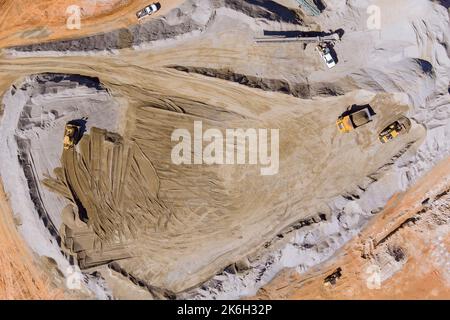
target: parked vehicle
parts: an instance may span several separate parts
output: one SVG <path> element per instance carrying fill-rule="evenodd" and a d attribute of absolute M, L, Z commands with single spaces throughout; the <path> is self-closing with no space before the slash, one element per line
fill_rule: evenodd
<path fill-rule="evenodd" d="M 321 44 L 317 45 L 316 49 L 319 53 L 322 58 L 325 62 L 328 68 L 333 68 L 336 64 L 336 63 L 331 54 L 331 52 L 327 45 L 325 44 Z"/>
<path fill-rule="evenodd" d="M 158 11 L 161 7 L 162 6 L 158 3 L 154 3 L 145 7 L 137 12 L 136 15 L 138 19 L 141 19 L 154 13 Z"/>

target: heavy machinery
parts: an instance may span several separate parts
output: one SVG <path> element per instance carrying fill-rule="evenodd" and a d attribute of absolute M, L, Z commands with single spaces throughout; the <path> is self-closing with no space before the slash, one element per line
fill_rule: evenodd
<path fill-rule="evenodd" d="M 391 140 L 392 140 L 398 136 L 403 134 L 408 133 L 411 127 L 411 120 L 406 117 L 402 116 L 397 120 L 392 123 L 382 130 L 379 135 L 379 139 L 381 143 L 385 143 Z"/>
<path fill-rule="evenodd" d="M 80 126 L 68 123 L 65 127 L 64 134 L 64 138 L 63 142 L 64 146 L 64 150 L 68 150 L 74 147 L 75 143 L 78 138 L 80 130 Z"/>
<path fill-rule="evenodd" d="M 296 42 L 298 41 L 308 43 L 315 42 L 323 44 L 324 43 L 333 43 L 340 40 L 340 35 L 336 32 L 332 33 L 318 36 L 310 36 L 308 37 L 304 36 L 292 37 L 288 37 L 284 35 L 266 35 L 263 37 L 259 37 L 255 38 L 256 43 L 261 43 L 284 42 Z"/>
<path fill-rule="evenodd" d="M 261 37 L 255 38 L 256 43 L 271 43 L 292 42 L 296 42 L 298 41 L 308 43 L 318 43 L 316 49 L 319 53 L 321 57 L 325 62 L 328 68 L 333 68 L 336 64 L 335 60 L 331 54 L 330 45 L 340 40 L 340 35 L 336 32 L 329 34 L 325 34 L 318 36 L 313 36 L 307 37 L 303 36 L 289 37 L 283 34 L 277 35 L 268 35 Z"/>
<path fill-rule="evenodd" d="M 316 49 L 319 53 L 322 58 L 325 62 L 328 68 L 333 68 L 336 64 L 335 60 L 334 59 L 331 54 L 330 50 L 326 43 L 320 43 L 320 44 L 316 46 Z"/>
<path fill-rule="evenodd" d="M 362 106 L 362 108 L 354 108 L 358 106 L 353 105 L 352 107 L 349 107 L 345 113 L 337 119 L 336 123 L 339 131 L 343 133 L 347 133 L 372 121 L 372 115 L 370 111 L 370 106 L 368 105 Z M 351 111 L 355 109 L 357 111 Z"/>

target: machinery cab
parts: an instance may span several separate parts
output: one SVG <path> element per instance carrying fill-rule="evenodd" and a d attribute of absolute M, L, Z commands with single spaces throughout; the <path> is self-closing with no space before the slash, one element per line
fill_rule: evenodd
<path fill-rule="evenodd" d="M 353 126 L 350 120 L 350 117 L 348 116 L 344 116 L 346 117 L 339 117 L 336 123 L 339 131 L 343 133 L 347 133 L 353 130 Z"/>

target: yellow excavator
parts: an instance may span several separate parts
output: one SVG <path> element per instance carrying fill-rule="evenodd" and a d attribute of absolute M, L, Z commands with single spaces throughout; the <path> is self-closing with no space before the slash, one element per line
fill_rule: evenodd
<path fill-rule="evenodd" d="M 68 123 L 65 127 L 63 145 L 64 143 L 64 150 L 68 150 L 74 147 L 77 138 L 80 130 L 80 127 L 76 125 Z"/>

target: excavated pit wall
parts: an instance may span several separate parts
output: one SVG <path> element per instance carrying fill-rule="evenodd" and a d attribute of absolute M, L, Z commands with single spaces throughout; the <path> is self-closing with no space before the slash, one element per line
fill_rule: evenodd
<path fill-rule="evenodd" d="M 93 126 L 117 131 L 120 114 L 119 105 L 97 79 L 75 75 L 49 74 L 28 76 L 22 83 L 14 85 L 3 97 L 4 108 L 0 126 L 1 137 L 0 144 L 2 152 L 0 164 L 0 170 L 5 190 L 9 194 L 12 208 L 22 223 L 19 229 L 27 242 L 34 251 L 41 256 L 48 256 L 54 259 L 63 273 L 70 272 L 69 263 L 77 263 L 60 250 L 60 238 L 61 212 L 69 202 L 64 198 L 42 186 L 41 181 L 53 173 L 53 169 L 59 166 L 63 148 L 62 144 L 65 123 L 75 120 L 85 121 L 85 130 L 89 130 Z"/>

